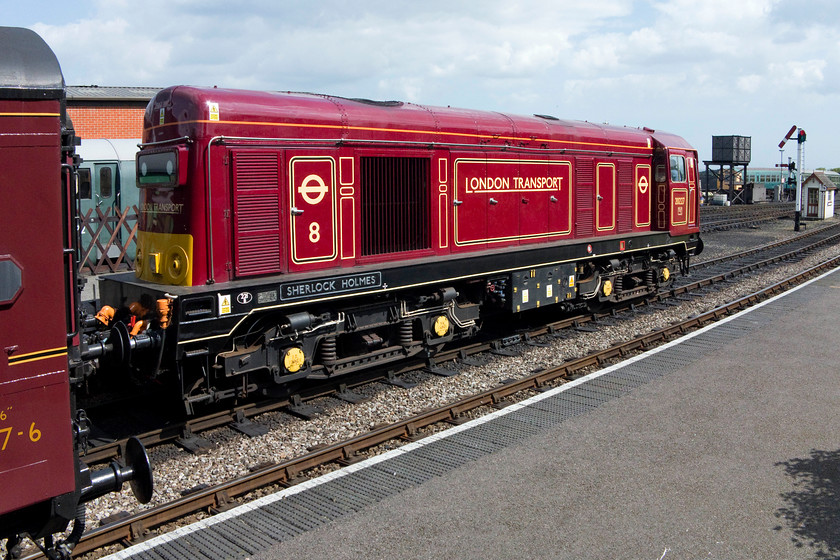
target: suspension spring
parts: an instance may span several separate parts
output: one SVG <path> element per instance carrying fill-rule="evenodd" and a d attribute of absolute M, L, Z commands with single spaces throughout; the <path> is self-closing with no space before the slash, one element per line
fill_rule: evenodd
<path fill-rule="evenodd" d="M 413 335 L 413 326 L 412 321 L 405 321 L 400 324 L 399 331 L 399 341 L 402 346 L 409 346 L 414 342 Z"/>
<path fill-rule="evenodd" d="M 320 347 L 320 356 L 321 362 L 325 365 L 334 365 L 337 360 L 337 342 L 335 336 L 322 339 Z"/>

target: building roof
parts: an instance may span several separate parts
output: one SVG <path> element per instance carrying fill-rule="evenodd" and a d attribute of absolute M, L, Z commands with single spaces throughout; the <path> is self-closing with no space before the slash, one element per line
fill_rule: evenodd
<path fill-rule="evenodd" d="M 833 190 L 837 188 L 834 182 L 822 171 L 814 171 L 810 176 L 805 179 L 804 183 L 807 183 L 813 180 L 817 182 L 826 189 L 831 189 Z"/>
<path fill-rule="evenodd" d="M 71 102 L 76 101 L 109 101 L 113 102 L 118 101 L 147 102 L 159 91 L 164 88 L 154 87 L 128 87 L 106 86 L 91 85 L 89 86 L 66 86 L 67 101 Z"/>

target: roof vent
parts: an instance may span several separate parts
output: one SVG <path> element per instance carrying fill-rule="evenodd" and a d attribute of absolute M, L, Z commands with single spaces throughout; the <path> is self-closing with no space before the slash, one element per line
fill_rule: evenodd
<path fill-rule="evenodd" d="M 392 100 L 382 101 L 372 100 L 363 98 L 349 98 L 349 100 L 370 105 L 382 107 L 399 107 L 405 104 L 401 101 Z"/>

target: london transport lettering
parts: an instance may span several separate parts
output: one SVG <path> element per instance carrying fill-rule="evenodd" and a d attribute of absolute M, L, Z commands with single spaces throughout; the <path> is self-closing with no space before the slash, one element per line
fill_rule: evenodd
<path fill-rule="evenodd" d="M 515 190 L 515 191 L 526 190 L 530 191 L 553 190 L 562 190 L 563 181 L 563 177 L 470 177 L 465 179 L 466 183 L 466 192 L 471 193 L 480 193 Z"/>
<path fill-rule="evenodd" d="M 145 213 L 170 214 L 178 214 L 182 213 L 184 203 L 144 203 L 142 206 L 142 212 Z"/>
<path fill-rule="evenodd" d="M 383 287 L 381 273 L 377 272 L 356 274 L 330 278 L 281 284 L 280 301 L 286 301 L 315 296 L 331 295 Z"/>

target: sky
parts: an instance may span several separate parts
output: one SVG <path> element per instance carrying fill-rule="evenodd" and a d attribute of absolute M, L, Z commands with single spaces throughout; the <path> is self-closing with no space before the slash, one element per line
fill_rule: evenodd
<path fill-rule="evenodd" d="M 550 114 L 560 118 L 662 130 L 680 135 L 699 150 L 700 160 L 711 160 L 712 136 L 751 136 L 751 167 L 769 167 L 797 156 L 797 143 L 789 140 L 782 155 L 777 147 L 793 124 L 806 131 L 803 168 L 840 168 L 840 29 L 840 3 L 836 0 L 434 0 L 414 1 L 392 0 L 255 0 L 247 2 L 212 0 L 28 0 L 0 0 L 0 24 L 30 28 L 40 34 L 56 53 L 68 85 L 135 86 L 206 85 L 230 88 L 301 91 L 524 114 Z"/>

